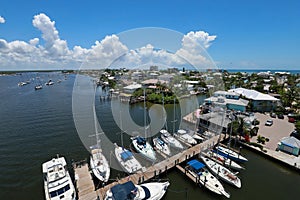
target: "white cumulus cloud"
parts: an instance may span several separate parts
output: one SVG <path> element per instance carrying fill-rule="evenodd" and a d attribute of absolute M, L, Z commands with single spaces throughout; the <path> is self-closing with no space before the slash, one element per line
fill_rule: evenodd
<path fill-rule="evenodd" d="M 207 65 L 210 59 L 206 53 L 205 48 L 206 50 L 217 37 L 202 31 L 194 32 L 190 32 L 183 36 L 182 40 L 181 47 L 177 52 L 173 53 L 168 52 L 162 49 L 157 49 L 151 44 L 132 50 L 122 43 L 117 35 L 109 35 L 98 41 L 98 39 L 90 48 L 84 48 L 78 45 L 69 49 L 67 41 L 60 38 L 59 33 L 55 26 L 55 21 L 51 20 L 46 14 L 42 13 L 34 16 L 31 24 L 41 32 L 41 38 L 35 37 L 27 42 L 18 40 L 12 41 L 7 41 L 0 38 L 0 69 L 6 69 L 13 68 L 23 70 L 19 68 L 24 67 L 28 69 L 36 67 L 40 67 L 46 69 L 58 67 L 67 68 L 77 68 L 83 63 L 82 67 L 87 69 L 90 68 L 103 68 L 111 66 L 122 67 L 145 65 L 150 63 L 168 66 L 179 66 L 186 65 L 188 62 L 194 65 Z"/>
<path fill-rule="evenodd" d="M 1 24 L 5 23 L 5 18 L 1 16 L 0 17 L 0 24 L 3 23 Z"/>

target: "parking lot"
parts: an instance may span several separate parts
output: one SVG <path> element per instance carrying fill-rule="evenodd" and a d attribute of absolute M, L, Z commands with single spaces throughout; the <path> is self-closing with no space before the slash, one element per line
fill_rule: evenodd
<path fill-rule="evenodd" d="M 277 144 L 281 139 L 282 138 L 290 135 L 290 134 L 295 128 L 293 123 L 288 122 L 288 120 L 287 116 L 284 116 L 284 119 L 272 118 L 271 118 L 269 114 L 267 114 L 255 113 L 256 118 L 260 121 L 258 133 L 257 135 L 260 135 L 269 138 L 269 142 L 266 142 L 264 146 L 265 146 L 265 148 L 274 150 L 277 148 Z M 265 123 L 268 119 L 272 119 L 274 124 L 270 126 L 266 126 Z M 251 142 L 257 142 L 257 136 L 255 136 L 251 138 Z"/>

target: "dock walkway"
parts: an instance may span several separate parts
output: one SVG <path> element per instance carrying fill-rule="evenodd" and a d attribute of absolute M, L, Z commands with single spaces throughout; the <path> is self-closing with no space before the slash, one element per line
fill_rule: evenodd
<path fill-rule="evenodd" d="M 109 189 L 115 185 L 120 183 L 124 183 L 130 180 L 135 184 L 139 184 L 151 179 L 160 174 L 172 168 L 196 155 L 205 150 L 212 147 L 217 143 L 220 136 L 216 135 L 202 143 L 196 145 L 166 159 L 151 166 L 147 168 L 142 171 L 139 171 L 134 174 L 130 175 L 119 180 L 111 183 L 95 191 L 94 185 L 92 189 L 91 183 L 93 184 L 90 173 L 88 172 L 88 168 L 83 166 L 84 170 L 80 168 L 75 168 L 75 174 L 78 174 L 77 185 L 79 200 L 93 200 L 97 199 L 97 193 L 100 199 L 104 199 L 106 193 Z M 79 175 L 81 171 L 82 175 Z M 221 137 L 223 140 L 223 135 Z"/>

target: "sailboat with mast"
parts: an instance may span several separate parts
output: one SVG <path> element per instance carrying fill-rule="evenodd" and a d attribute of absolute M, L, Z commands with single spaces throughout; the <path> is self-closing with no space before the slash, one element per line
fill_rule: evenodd
<path fill-rule="evenodd" d="M 93 110 L 94 118 L 94 123 L 96 134 L 96 145 L 90 147 L 91 151 L 90 162 L 90 166 L 95 177 L 99 180 L 103 182 L 107 182 L 109 178 L 110 174 L 110 168 L 107 160 L 105 157 L 102 152 L 102 149 L 100 145 L 100 141 L 99 137 L 100 133 L 98 133 L 98 130 L 96 120 L 97 118 L 95 108 L 95 99 L 94 102 Z"/>
<path fill-rule="evenodd" d="M 146 101 L 145 103 L 146 98 L 145 91 L 145 87 L 144 90 L 144 130 L 145 138 L 144 138 L 140 136 L 131 137 L 132 143 L 137 152 L 141 153 L 145 158 L 153 162 L 156 160 L 156 154 L 151 145 L 147 142 L 146 138 L 147 138 L 146 120 Z"/>
<path fill-rule="evenodd" d="M 125 148 L 124 149 L 123 138 L 123 133 L 122 124 L 121 111 L 120 113 L 121 139 L 122 145 L 120 148 L 115 142 L 115 155 L 118 161 L 124 170 L 129 173 L 133 173 L 141 169 L 142 167 L 142 166 L 138 160 L 134 157 L 133 153 Z"/>
<path fill-rule="evenodd" d="M 155 137 L 154 139 L 153 137 L 153 143 L 156 149 L 169 156 L 171 155 L 171 151 L 170 150 L 169 145 L 160 138 L 159 137 Z M 165 114 L 163 110 L 163 120 L 165 123 L 166 119 Z M 164 97 L 162 92 L 162 97 L 163 109 L 164 107 Z M 164 128 L 166 128 L 166 122 L 164 125 Z"/>
<path fill-rule="evenodd" d="M 36 83 L 34 90 L 35 88 L 35 90 L 39 90 L 43 88 L 41 83 L 39 75 L 38 77 L 37 75 L 35 79 Z M 37 82 L 38 82 L 38 83 L 37 84 Z"/>
<path fill-rule="evenodd" d="M 162 140 L 171 146 L 179 149 L 184 149 L 183 145 L 174 137 L 167 131 L 167 130 L 163 129 L 160 131 Z M 175 124 L 176 120 L 175 119 L 175 97 L 174 100 L 174 112 L 173 129 L 173 133 L 175 130 Z"/>

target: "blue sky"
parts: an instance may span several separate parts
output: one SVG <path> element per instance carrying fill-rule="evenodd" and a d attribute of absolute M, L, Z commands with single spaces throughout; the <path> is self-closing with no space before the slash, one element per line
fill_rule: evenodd
<path fill-rule="evenodd" d="M 43 12 L 51 21 L 55 21 L 55 27 L 59 35 L 59 40 L 66 41 L 66 45 L 71 51 L 76 45 L 89 50 L 96 40 L 101 41 L 107 36 L 131 29 L 143 27 L 159 27 L 171 29 L 186 34 L 192 31 L 204 31 L 210 35 L 217 36 L 211 43 L 207 51 L 219 67 L 230 68 L 293 69 L 300 69 L 300 47 L 300 1 L 235 1 L 231 0 L 191 1 L 164 1 L 158 0 L 146 1 L 140 0 L 100 1 L 38 0 L 14 1 L 1 0 L 0 15 L 6 21 L 0 24 L 0 38 L 7 43 L 18 40 L 27 42 L 35 37 L 39 39 L 38 46 L 47 43 L 43 40 L 41 30 L 33 25 L 33 17 Z M 7 63 L 2 63 L 2 69 L 5 64 L 9 67 Z"/>

